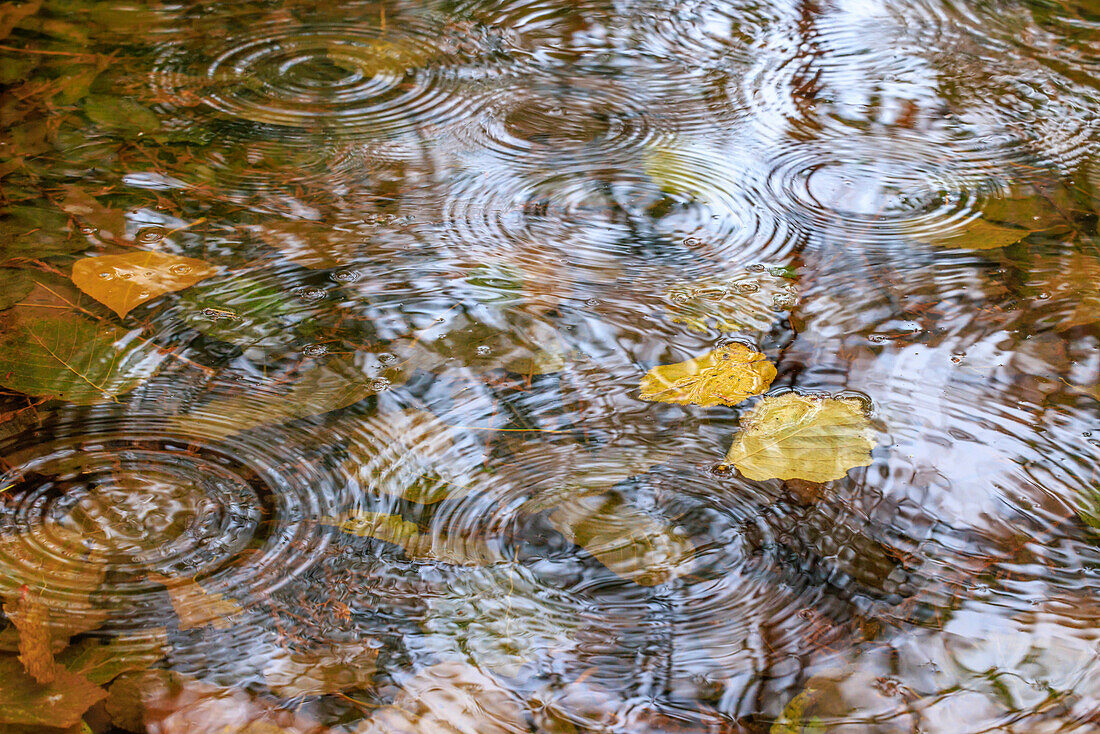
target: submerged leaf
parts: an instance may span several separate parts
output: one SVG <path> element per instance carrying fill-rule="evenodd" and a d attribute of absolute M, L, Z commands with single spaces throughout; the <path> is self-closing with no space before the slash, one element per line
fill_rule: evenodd
<path fill-rule="evenodd" d="M 102 235 L 107 235 L 116 240 L 124 239 L 126 232 L 126 221 L 125 212 L 107 207 L 102 204 L 93 196 L 79 186 L 71 185 L 64 188 L 66 195 L 60 206 L 63 211 L 70 215 L 78 217 L 97 229 Z"/>
<path fill-rule="evenodd" d="M 0 40 L 6 39 L 17 26 L 25 19 L 37 13 L 41 9 L 42 0 L 28 0 L 28 2 L 18 3 L 12 2 L 0 3 Z"/>
<path fill-rule="evenodd" d="M 135 388 L 157 370 L 165 356 L 135 331 L 128 330 L 75 317 L 64 316 L 57 318 L 32 317 L 16 319 L 8 324 L 0 344 L 0 385 L 34 396 L 58 398 L 81 405 L 111 400 Z"/>
<path fill-rule="evenodd" d="M 704 280 L 670 288 L 668 292 L 669 308 L 673 315 L 673 321 L 684 324 L 695 331 L 708 332 L 712 327 L 724 332 L 744 330 L 767 331 L 777 319 L 779 312 L 790 308 L 797 303 L 797 293 L 783 269 L 775 268 L 769 270 L 746 272 L 724 280 Z"/>
<path fill-rule="evenodd" d="M 930 244 L 938 246 L 979 250 L 995 249 L 1009 246 L 1018 242 L 1031 234 L 1031 230 L 1003 226 L 978 218 L 966 223 L 961 229 L 957 229 L 940 234 L 930 238 L 922 238 Z"/>
<path fill-rule="evenodd" d="M 466 494 L 476 468 L 472 454 L 461 450 L 462 433 L 428 412 L 410 409 L 397 413 L 386 413 L 366 420 L 349 422 L 342 433 L 349 439 L 348 452 L 350 458 L 344 465 L 345 474 L 355 478 L 364 490 L 396 497 L 420 504 L 434 504 L 450 496 L 462 496 Z"/>
<path fill-rule="evenodd" d="M 288 378 L 236 383 L 232 387 L 234 392 L 193 407 L 185 414 L 173 417 L 173 424 L 192 432 L 198 431 L 212 438 L 221 438 L 260 426 L 319 415 L 349 406 L 402 380 L 404 375 L 398 366 L 390 367 L 382 364 L 370 352 L 348 357 L 338 357 L 317 364 Z"/>
<path fill-rule="evenodd" d="M 59 662 L 72 672 L 80 674 L 95 684 L 104 685 L 125 673 L 145 670 L 164 656 L 168 643 L 167 630 L 162 627 L 137 632 L 119 634 L 106 643 L 95 640 L 86 640 L 65 650 L 59 657 Z"/>
<path fill-rule="evenodd" d="M 0 656 L 0 724 L 43 726 L 62 728 L 73 726 L 79 722 L 83 714 L 96 703 L 107 696 L 107 691 L 95 685 L 83 676 L 63 669 L 59 670 L 54 680 L 47 684 L 40 684 L 24 671 L 20 662 L 13 657 Z"/>
<path fill-rule="evenodd" d="M 793 392 L 773 397 L 766 397 L 742 418 L 742 430 L 726 456 L 725 463 L 734 465 L 746 477 L 753 480 L 780 479 L 802 479 L 814 482 L 822 482 L 843 478 L 851 468 L 869 465 L 872 461 L 870 453 L 875 444 L 874 435 L 861 401 L 854 398 L 829 398 L 803 395 Z"/>
<path fill-rule="evenodd" d="M 121 254 L 84 258 L 73 264 L 72 281 L 84 292 L 110 308 L 122 318 L 135 307 L 165 294 L 181 290 L 215 274 L 216 269 L 201 260 L 151 251 L 134 251 Z"/>
<path fill-rule="evenodd" d="M 270 661 L 264 669 L 264 677 L 268 685 L 276 694 L 286 697 L 324 695 L 367 686 L 375 669 L 376 649 L 361 642 L 329 645 L 318 649 L 303 652 L 291 651 Z"/>
<path fill-rule="evenodd" d="M 4 614 L 12 623 L 18 632 L 19 642 L 19 658 L 28 674 L 41 684 L 52 683 L 57 677 L 59 668 L 54 658 L 52 633 L 49 622 L 49 609 L 36 591 L 27 588 L 14 600 L 3 605 Z"/>
<path fill-rule="evenodd" d="M 356 512 L 333 518 L 326 518 L 324 524 L 335 527 L 341 531 L 362 537 L 369 537 L 399 546 L 410 560 L 432 561 L 457 565 L 482 566 L 506 561 L 496 544 L 481 538 L 467 538 L 450 534 L 420 533 L 418 526 L 396 515 L 368 512 Z"/>
<path fill-rule="evenodd" d="M 485 734 L 526 734 L 530 731 L 523 708 L 516 697 L 475 667 L 463 663 L 444 662 L 423 670 L 407 681 L 391 705 L 381 709 L 356 730 L 355 734 Z"/>
<path fill-rule="evenodd" d="M 623 578 L 645 586 L 662 584 L 690 571 L 695 548 L 690 540 L 674 532 L 671 526 L 644 512 L 628 505 L 612 493 L 580 497 L 559 506 L 548 516 L 552 525 L 568 539 L 586 550 L 610 570 Z"/>
<path fill-rule="evenodd" d="M 146 133 L 154 132 L 160 128 L 160 121 L 154 112 L 146 107 L 130 99 L 108 95 L 90 95 L 84 99 L 84 110 L 89 119 L 106 128 L 121 132 Z"/>
<path fill-rule="evenodd" d="M 166 586 L 173 607 L 179 619 L 179 629 L 184 630 L 210 625 L 222 629 L 230 627 L 229 619 L 241 613 L 242 609 L 235 601 L 226 598 L 220 594 L 206 591 L 202 586 L 193 580 L 167 577 L 157 574 L 148 574 L 151 580 Z"/>
<path fill-rule="evenodd" d="M 2 268 L 0 272 L 0 309 L 6 309 L 16 304 L 29 294 L 36 284 L 28 271 L 6 268 Z"/>
<path fill-rule="evenodd" d="M 767 390 L 778 372 L 764 355 L 740 344 L 730 344 L 705 355 L 679 363 L 655 367 L 642 379 L 640 399 L 645 400 L 681 404 L 696 404 L 706 407 L 720 404 L 732 406 Z"/>

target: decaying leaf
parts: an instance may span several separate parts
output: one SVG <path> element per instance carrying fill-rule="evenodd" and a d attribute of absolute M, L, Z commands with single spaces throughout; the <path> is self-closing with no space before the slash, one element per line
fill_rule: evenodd
<path fill-rule="evenodd" d="M 347 449 L 350 458 L 343 466 L 345 474 L 355 478 L 365 491 L 389 495 L 422 504 L 433 504 L 451 496 L 462 496 L 468 493 L 481 458 L 463 450 L 461 444 L 462 432 L 429 413 L 409 408 L 403 412 L 382 414 L 362 421 L 349 422 L 341 426 L 343 434 L 349 441 Z"/>
<path fill-rule="evenodd" d="M 696 547 L 688 538 L 675 532 L 671 526 L 644 512 L 628 505 L 614 492 L 575 498 L 558 506 L 549 516 L 550 523 L 569 540 L 585 549 L 610 570 L 623 578 L 645 586 L 662 584 L 690 571 Z"/>
<path fill-rule="evenodd" d="M 230 627 L 230 619 L 244 611 L 236 602 L 218 593 L 208 592 L 198 583 L 189 579 L 172 578 L 156 574 L 149 574 L 149 580 L 166 585 L 173 608 L 179 620 L 179 629 L 184 630 L 210 625 L 222 629 Z"/>
<path fill-rule="evenodd" d="M 433 561 L 458 565 L 472 565 L 481 566 L 502 562 L 506 560 L 495 543 L 479 538 L 466 538 L 450 534 L 421 533 L 415 524 L 404 520 L 398 515 L 367 512 L 357 512 L 324 519 L 323 524 L 335 527 L 343 532 L 363 537 L 370 537 L 399 546 L 411 560 Z"/>
<path fill-rule="evenodd" d="M 34 288 L 35 283 L 28 271 L 4 268 L 0 272 L 0 309 L 5 309 L 21 301 Z"/>
<path fill-rule="evenodd" d="M 478 568 L 467 567 L 443 570 L 420 596 L 425 609 L 420 624 L 422 635 L 418 642 L 419 648 L 443 659 L 469 662 L 481 669 L 517 678 L 525 666 L 544 670 L 553 658 L 578 648 L 578 629 L 584 625 L 583 616 L 578 614 L 568 592 L 549 585 L 539 572 L 522 563 L 504 563 Z"/>
<path fill-rule="evenodd" d="M 797 292 L 791 280 L 783 276 L 779 269 L 762 269 L 739 274 L 725 280 L 705 280 L 670 288 L 668 292 L 668 307 L 673 315 L 673 321 L 683 323 L 693 330 L 706 332 L 713 328 L 725 332 L 745 330 L 766 331 L 775 323 L 780 312 L 790 309 L 798 300 Z"/>
<path fill-rule="evenodd" d="M 102 235 L 117 240 L 122 240 L 126 234 L 126 221 L 125 212 L 105 206 L 81 187 L 72 185 L 64 187 L 65 196 L 59 207 L 68 214 L 79 218 L 88 224 L 96 228 Z"/>
<path fill-rule="evenodd" d="M 113 684 L 105 707 L 115 725 L 132 732 L 156 732 L 160 734 L 197 734 L 201 732 L 232 734 L 323 734 L 327 729 L 301 715 L 279 709 L 242 691 L 201 682 L 170 671 L 150 670 L 137 673 L 124 674 Z"/>
<path fill-rule="evenodd" d="M 82 675 L 59 669 L 53 681 L 47 684 L 38 683 L 24 670 L 22 664 L 14 657 L 0 656 L 0 724 L 65 728 L 77 724 L 84 713 L 96 703 L 107 696 L 107 691 L 95 685 Z"/>
<path fill-rule="evenodd" d="M 922 238 L 930 244 L 945 247 L 984 250 L 1006 247 L 1020 241 L 1031 234 L 1031 230 L 998 225 L 977 217 L 960 228 L 929 238 Z"/>
<path fill-rule="evenodd" d="M 289 259 L 311 269 L 325 269 L 336 268 L 353 261 L 364 253 L 369 245 L 368 234 L 309 220 L 289 220 L 269 223 L 255 229 L 258 236 Z"/>
<path fill-rule="evenodd" d="M 84 258 L 73 264 L 72 281 L 84 292 L 110 308 L 122 318 L 135 307 L 167 293 L 179 291 L 215 274 L 217 269 L 201 260 L 151 251 L 132 251 L 127 253 Z"/>
<path fill-rule="evenodd" d="M 1073 253 L 1069 258 L 1041 262 L 1041 267 L 1036 268 L 1039 284 L 1050 296 L 1050 308 L 1061 308 L 1061 317 L 1057 323 L 1057 329 L 1066 329 L 1100 322 L 1100 259 L 1081 253 Z"/>
<path fill-rule="evenodd" d="M 113 400 L 135 388 L 154 373 L 165 356 L 141 336 L 139 332 L 66 315 L 54 318 L 31 317 L 14 319 L 6 325 L 0 344 L 0 385 L 34 396 L 58 398 L 74 403 L 87 404 Z"/>
<path fill-rule="evenodd" d="M 286 697 L 324 695 L 368 686 L 375 669 L 376 648 L 362 642 L 333 644 L 307 651 L 290 651 L 270 661 L 263 671 L 268 686 L 277 694 Z"/>
<path fill-rule="evenodd" d="M 84 98 L 84 110 L 89 119 L 105 128 L 121 133 L 141 134 L 152 133 L 160 128 L 160 120 L 153 111 L 139 103 L 127 98 L 109 95 L 95 94 Z"/>
<path fill-rule="evenodd" d="M 6 39 L 11 33 L 24 19 L 37 13 L 41 7 L 41 0 L 29 0 L 23 3 L 9 2 L 0 4 L 0 40 Z"/>
<path fill-rule="evenodd" d="M 736 342 L 706 354 L 680 363 L 659 366 L 650 370 L 642 380 L 640 398 L 644 400 L 682 404 L 695 404 L 706 407 L 720 404 L 732 406 L 767 390 L 778 373 L 764 355 Z"/>
<path fill-rule="evenodd" d="M 870 453 L 875 444 L 874 433 L 862 402 L 854 398 L 833 398 L 791 393 L 764 398 L 741 419 L 741 430 L 725 459 L 726 464 L 733 465 L 746 477 L 753 480 L 780 479 L 802 479 L 815 482 L 823 482 L 843 478 L 851 468 L 869 465 L 872 461 Z"/>
<path fill-rule="evenodd" d="M 125 673 L 145 670 L 164 656 L 168 643 L 168 633 L 164 627 L 118 634 L 106 643 L 91 639 L 87 639 L 64 650 L 58 657 L 58 662 L 71 672 L 80 674 L 97 685 L 104 685 Z"/>
<path fill-rule="evenodd" d="M 512 694 L 476 668 L 465 664 L 446 662 L 424 669 L 408 680 L 392 704 L 378 711 L 357 730 L 354 734 L 475 734 L 527 734 L 529 729 L 521 702 Z"/>
<path fill-rule="evenodd" d="M 40 597 L 38 592 L 29 588 L 24 588 L 17 598 L 3 605 L 4 614 L 17 630 L 19 638 L 18 646 L 19 658 L 28 674 L 41 684 L 49 684 L 55 680 L 60 669 L 54 658 L 52 632 L 49 620 L 49 608 Z"/>
<path fill-rule="evenodd" d="M 335 357 L 314 364 L 303 371 L 278 379 L 242 381 L 226 387 L 233 391 L 192 407 L 185 413 L 172 418 L 173 423 L 184 430 L 201 433 L 214 438 L 221 438 L 260 426 L 323 414 L 346 407 L 402 381 L 404 374 L 401 365 L 380 361 L 375 354 L 365 352 L 345 357 Z"/>

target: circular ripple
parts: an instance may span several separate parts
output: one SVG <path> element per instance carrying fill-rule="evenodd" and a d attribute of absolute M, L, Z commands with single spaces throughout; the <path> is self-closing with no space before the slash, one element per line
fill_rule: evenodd
<path fill-rule="evenodd" d="M 39 591 L 43 604 L 68 616 L 110 620 L 105 627 L 132 627 L 163 620 L 165 584 L 181 619 L 192 613 L 200 615 L 221 594 L 241 609 L 261 600 L 311 564 L 326 544 L 324 533 L 306 521 L 324 513 L 322 493 L 305 489 L 324 480 L 318 476 L 299 476 L 297 469 L 281 466 L 269 456 L 270 446 L 238 437 L 218 445 L 187 434 L 171 436 L 151 422 L 99 419 L 84 423 L 82 436 L 70 435 L 63 425 L 51 441 L 6 451 L 5 503 L 0 514 L 0 574 L 9 593 L 23 585 Z"/>
<path fill-rule="evenodd" d="M 239 44 L 216 50 L 201 63 L 194 63 L 194 49 L 180 47 L 169 49 L 158 62 L 153 76 L 158 96 L 178 111 L 198 105 L 231 119 L 274 129 L 285 140 L 288 135 L 310 138 L 316 135 L 368 134 L 382 138 L 412 131 L 429 122 L 435 126 L 445 125 L 464 113 L 469 103 L 452 89 L 445 69 L 463 62 L 433 40 L 427 32 L 395 34 L 358 26 L 328 25 L 292 28 L 264 24 L 252 32 Z"/>

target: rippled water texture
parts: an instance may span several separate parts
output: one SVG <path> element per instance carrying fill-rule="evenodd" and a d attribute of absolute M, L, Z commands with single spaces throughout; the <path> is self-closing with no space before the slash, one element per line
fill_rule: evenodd
<path fill-rule="evenodd" d="M 0 727 L 2 731 L 391 733 L 1092 732 L 1100 730 L 1100 460 L 1100 131 L 1100 4 L 1086 0 L 957 0 L 346 2 L 25 0 L 0 5 L 0 602 Z"/>

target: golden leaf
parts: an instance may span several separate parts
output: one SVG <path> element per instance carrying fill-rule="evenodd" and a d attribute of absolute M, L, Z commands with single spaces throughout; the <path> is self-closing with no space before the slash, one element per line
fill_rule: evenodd
<path fill-rule="evenodd" d="M 135 307 L 167 293 L 179 291 L 215 274 L 218 270 L 201 260 L 151 251 L 134 251 L 129 253 L 83 258 L 73 265 L 72 280 L 81 290 L 110 308 L 122 318 Z"/>
<path fill-rule="evenodd" d="M 767 390 L 778 373 L 764 355 L 740 344 L 730 344 L 704 355 L 680 363 L 659 366 L 650 370 L 642 380 L 640 398 L 644 400 L 680 404 L 696 404 L 705 407 L 721 404 L 732 406 Z"/>
<path fill-rule="evenodd" d="M 844 477 L 851 468 L 869 465 L 872 461 L 870 453 L 875 444 L 869 419 L 858 399 L 809 396 L 791 392 L 775 397 L 766 397 L 742 418 L 742 430 L 726 456 L 726 465 L 732 464 L 748 479 L 756 480 L 797 478 L 815 482 L 824 482 Z"/>

